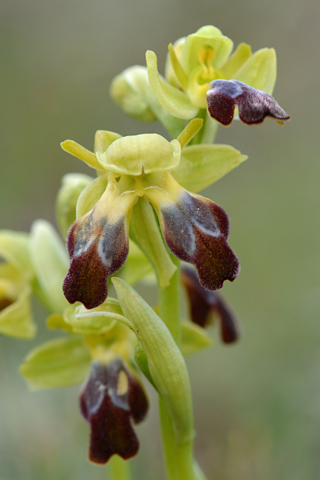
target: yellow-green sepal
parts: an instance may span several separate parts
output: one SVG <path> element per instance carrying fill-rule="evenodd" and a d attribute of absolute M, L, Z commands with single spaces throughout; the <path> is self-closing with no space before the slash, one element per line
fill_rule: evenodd
<path fill-rule="evenodd" d="M 78 199 L 76 207 L 76 221 L 82 217 L 87 213 L 92 210 L 105 191 L 107 187 L 108 183 L 108 172 L 96 178 L 85 187 L 81 193 Z"/>
<path fill-rule="evenodd" d="M 90 355 L 89 351 L 85 345 L 83 338 L 72 336 L 68 336 L 48 342 L 34 349 L 28 354 L 20 368 L 20 373 L 25 378 L 31 390 L 62 387 L 74 385 L 81 383 L 85 380 L 90 368 Z"/>
<path fill-rule="evenodd" d="M 208 335 L 205 330 L 197 325 L 186 321 L 181 322 L 181 351 L 184 356 L 188 356 L 212 345 L 212 339 Z"/>
<path fill-rule="evenodd" d="M 236 75 L 239 70 L 243 65 L 252 55 L 252 51 L 250 45 L 241 42 L 221 69 L 222 78 L 227 79 L 233 79 Z"/>
<path fill-rule="evenodd" d="M 89 183 L 93 181 L 93 178 L 87 175 L 76 173 L 70 173 L 63 176 L 62 180 L 62 184 L 58 192 L 56 203 L 56 219 L 62 236 L 65 237 L 70 227 L 76 219 L 76 207 L 79 196 Z"/>
<path fill-rule="evenodd" d="M 173 116 L 183 119 L 190 119 L 196 116 L 198 108 L 192 105 L 186 93 L 169 84 L 163 77 L 159 75 L 157 65 L 157 59 L 156 54 L 152 51 L 146 51 L 146 58 L 148 73 L 148 77 L 150 85 L 163 108 Z"/>
<path fill-rule="evenodd" d="M 271 95 L 276 81 L 277 69 L 276 51 L 272 48 L 263 48 L 254 53 L 243 65 L 237 73 L 235 79 L 240 81 L 256 89 L 261 90 Z"/>
<path fill-rule="evenodd" d="M 171 415 L 175 430 L 177 443 L 189 442 L 193 435 L 193 420 L 191 394 L 189 377 L 183 357 L 171 334 L 162 320 L 155 312 L 138 294 L 134 289 L 121 279 L 113 278 L 112 280 L 123 312 L 127 319 L 131 322 L 133 330 L 137 337 L 138 341 L 146 356 L 151 377 L 158 391 Z"/>
<path fill-rule="evenodd" d="M 215 182 L 247 159 L 247 155 L 242 155 L 239 151 L 232 147 L 227 145 L 215 144 L 211 145 L 207 144 L 189 146 L 183 149 L 182 156 L 179 166 L 171 174 L 179 184 L 189 191 L 198 192 Z"/>
<path fill-rule="evenodd" d="M 31 295 L 31 287 L 27 285 L 21 289 L 21 290 L 12 304 L 9 305 L 0 311 L 0 333 L 17 338 L 30 339 L 34 337 L 37 329 L 32 316 L 30 299 Z"/>
<path fill-rule="evenodd" d="M 43 294 L 43 299 L 51 312 L 62 313 L 68 304 L 64 296 L 62 289 L 63 279 L 68 269 L 69 261 L 66 250 L 62 241 L 54 229 L 49 222 L 42 220 L 37 220 L 32 227 L 30 237 L 30 253 L 33 266 L 39 286 Z"/>
<path fill-rule="evenodd" d="M 130 225 L 130 235 L 152 264 L 159 278 L 160 285 L 163 288 L 169 285 L 170 280 L 176 269 L 176 267 L 172 261 L 163 240 L 158 223 L 155 217 L 153 209 L 150 203 L 141 197 L 133 209 Z"/>

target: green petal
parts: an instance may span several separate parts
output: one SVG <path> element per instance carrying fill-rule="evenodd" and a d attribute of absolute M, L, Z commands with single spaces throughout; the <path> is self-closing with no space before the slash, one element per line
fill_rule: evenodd
<path fill-rule="evenodd" d="M 79 144 L 71 140 L 67 140 L 61 143 L 61 145 L 62 149 L 66 151 L 68 153 L 83 161 L 89 166 L 96 169 L 101 169 L 101 166 L 100 166 L 95 154 L 92 152 L 88 150 Z"/>
<path fill-rule="evenodd" d="M 179 135 L 177 139 L 179 142 L 182 150 L 191 140 L 201 129 L 203 125 L 203 119 L 199 118 L 195 118 L 188 123 L 184 129 Z"/>
<path fill-rule="evenodd" d="M 65 175 L 62 179 L 62 185 L 57 195 L 56 208 L 56 217 L 59 228 L 63 237 L 65 237 L 70 227 L 76 219 L 76 207 L 78 199 L 81 193 L 85 188 L 93 179 L 92 177 L 82 174 L 73 173 Z"/>
<path fill-rule="evenodd" d="M 147 303 L 139 296 L 135 290 L 119 278 L 112 278 L 120 304 L 125 316 L 132 322 L 138 341 L 145 353 L 148 361 L 149 370 L 154 383 L 158 391 L 172 416 L 172 420 L 175 428 L 177 442 L 181 442 L 190 441 L 193 435 L 192 420 L 192 412 L 190 383 L 185 363 L 180 351 L 173 339 L 169 331 L 161 319 Z"/>
<path fill-rule="evenodd" d="M 197 115 L 198 109 L 191 104 L 186 93 L 183 92 L 168 83 L 164 78 L 159 75 L 157 67 L 157 58 L 154 52 L 150 51 L 146 51 L 146 58 L 149 82 L 160 103 L 165 110 L 175 117 L 183 119 L 190 119 Z"/>
<path fill-rule="evenodd" d="M 128 283 L 132 285 L 138 282 L 147 275 L 153 272 L 153 268 L 150 262 L 137 245 L 131 240 L 129 242 L 129 254 L 125 264 L 121 271 L 121 277 Z"/>
<path fill-rule="evenodd" d="M 31 265 L 29 250 L 29 236 L 27 233 L 10 231 L 11 230 L 0 230 L 0 258 L 13 265 L 18 269 L 23 270 L 31 275 L 33 274 L 32 263 Z"/>
<path fill-rule="evenodd" d="M 237 73 L 235 79 L 243 82 L 250 86 L 259 90 L 262 90 L 271 95 L 273 91 L 276 79 L 277 70 L 276 59 L 276 53 L 274 49 L 263 48 L 257 51 L 247 60 Z"/>
<path fill-rule="evenodd" d="M 34 337 L 36 332 L 36 326 L 32 317 L 30 300 L 31 294 L 31 288 L 27 286 L 21 292 L 16 301 L 7 307 L 0 311 L 0 331 L 1 333 L 12 337 L 29 339 Z"/>
<path fill-rule="evenodd" d="M 78 384 L 84 381 L 90 369 L 90 354 L 84 343 L 83 338 L 76 338 L 72 336 L 58 339 L 48 342 L 34 349 L 29 353 L 24 362 L 20 367 L 20 372 L 25 379 L 32 390 L 47 388 L 63 387 Z"/>
<path fill-rule="evenodd" d="M 242 43 L 238 45 L 238 46 L 229 59 L 222 68 L 221 71 L 224 79 L 233 79 L 238 71 L 246 61 L 250 58 L 252 53 L 251 48 L 248 44 Z"/>
<path fill-rule="evenodd" d="M 101 197 L 105 191 L 107 187 L 108 183 L 108 173 L 100 176 L 95 179 L 90 183 L 88 185 L 81 193 L 78 199 L 76 210 L 76 219 L 83 217 L 87 213 L 92 210 L 95 205 Z"/>
<path fill-rule="evenodd" d="M 102 153 L 107 150 L 112 143 L 116 140 L 122 137 L 121 136 L 121 135 L 117 133 L 109 131 L 99 130 L 98 130 L 95 135 L 94 149 L 95 153 Z"/>
<path fill-rule="evenodd" d="M 156 134 L 142 134 L 124 137 L 113 142 L 106 152 L 97 155 L 99 162 L 103 169 L 121 175 L 139 176 L 143 173 L 147 174 L 155 172 L 171 170 L 179 164 L 181 151 L 180 143 L 176 140 L 168 141 L 163 136 Z"/>
<path fill-rule="evenodd" d="M 149 259 L 158 275 L 161 287 L 163 288 L 169 285 L 170 280 L 176 269 L 176 268 L 171 259 L 163 240 L 151 204 L 141 197 L 133 210 L 130 225 L 130 235 L 137 244 Z"/>
<path fill-rule="evenodd" d="M 188 75 L 196 68 L 199 66 L 198 55 L 199 50 L 203 48 L 207 49 L 209 48 L 214 50 L 215 54 L 213 62 L 213 66 L 216 68 L 220 68 L 225 63 L 231 52 L 233 47 L 233 43 L 231 39 L 222 35 L 221 31 L 217 28 L 212 26 L 206 26 L 200 28 L 196 33 L 189 35 L 186 39 L 182 52 L 182 58 L 181 62 Z"/>
<path fill-rule="evenodd" d="M 62 313 L 65 308 L 68 304 L 63 294 L 62 287 L 63 279 L 68 269 L 69 261 L 67 253 L 63 243 L 50 223 L 43 220 L 37 220 L 32 227 L 30 241 L 30 247 L 32 262 L 41 288 L 47 300 L 52 312 L 58 313 Z"/>
<path fill-rule="evenodd" d="M 190 322 L 182 322 L 181 327 L 182 327 L 181 334 L 181 350 L 183 355 L 186 356 L 195 353 L 204 348 L 211 346 L 212 340 L 207 334 L 205 330 L 197 325 L 193 324 Z"/>
<path fill-rule="evenodd" d="M 211 145 L 207 145 L 203 144 L 190 146 L 183 149 L 182 158 L 180 164 L 171 174 L 179 184 L 189 191 L 195 192 L 199 192 L 213 183 L 236 167 L 245 160 L 247 159 L 247 156 L 243 155 L 237 150 L 230 146 L 217 144 Z"/>

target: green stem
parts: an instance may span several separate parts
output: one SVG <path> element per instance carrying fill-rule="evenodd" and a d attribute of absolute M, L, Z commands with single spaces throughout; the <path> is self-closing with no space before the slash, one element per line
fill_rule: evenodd
<path fill-rule="evenodd" d="M 193 438 L 188 439 L 182 443 L 177 443 L 173 423 L 171 417 L 162 398 L 159 396 L 159 408 L 162 438 L 168 480 L 195 480 L 193 465 Z M 181 340 L 181 323 L 180 288 L 180 281 L 179 260 L 175 257 L 171 255 L 172 261 L 177 265 L 177 270 L 171 278 L 169 286 L 162 288 L 159 285 L 159 314 L 162 319 L 170 331 L 176 343 L 179 345 Z"/>
<path fill-rule="evenodd" d="M 130 480 L 132 479 L 129 462 L 124 460 L 120 457 L 118 455 L 114 455 L 110 460 L 110 464 L 109 462 L 110 467 L 111 479 L 114 480 Z"/>
<path fill-rule="evenodd" d="M 165 457 L 168 480 L 195 480 L 193 468 L 193 441 L 187 441 L 184 443 L 177 443 L 175 440 L 175 433 L 170 415 L 162 398 L 159 396 L 159 409 L 164 453 Z"/>
<path fill-rule="evenodd" d="M 159 287 L 159 315 L 165 323 L 178 346 L 180 345 L 181 335 L 181 307 L 180 303 L 181 299 L 180 290 L 180 261 L 174 256 L 170 254 L 171 259 L 177 268 L 176 272 L 172 276 L 169 285 L 164 288 Z"/>

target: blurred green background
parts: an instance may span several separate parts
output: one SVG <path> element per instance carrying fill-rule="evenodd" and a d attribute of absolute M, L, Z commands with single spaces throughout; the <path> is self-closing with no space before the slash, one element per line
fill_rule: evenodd
<path fill-rule="evenodd" d="M 319 198 L 320 163 L 318 158 L 319 64 L 319 37 L 320 5 L 317 0 L 272 0 L 261 2 L 226 0 L 169 1 L 137 0 L 97 1 L 71 0 L 41 1 L 3 0 L 1 7 L 0 29 L 1 69 L 1 156 L 0 227 L 28 231 L 33 220 L 40 217 L 54 222 L 54 202 L 62 174 L 74 171 L 90 172 L 81 163 L 61 151 L 58 143 L 69 137 L 91 149 L 96 129 L 106 129 L 125 134 L 163 131 L 158 124 L 140 124 L 126 117 L 109 99 L 108 88 L 113 77 L 128 66 L 144 63 L 145 49 L 153 49 L 158 54 L 159 68 L 163 71 L 167 44 L 207 24 L 216 25 L 237 44 L 244 41 L 252 45 L 254 51 L 262 47 L 275 47 L 278 57 L 278 78 L 274 96 L 293 118 L 284 128 L 269 119 L 260 127 L 247 127 L 236 121 L 230 129 L 220 129 L 217 142 L 230 144 L 249 155 L 249 160 L 205 192 L 228 211 L 232 222 L 230 242 L 242 263 L 241 276 L 232 284 L 225 285 L 223 292 L 241 319 L 243 330 L 241 342 L 232 348 L 221 345 L 216 328 L 212 333 L 216 338 L 214 347 L 188 360 L 193 388 L 196 425 L 196 454 L 209 480 L 315 480 L 320 478 L 320 311 Z M 43 326 L 36 340 L 29 342 L 0 337 L 0 480 L 106 479 L 105 468 L 89 464 L 87 459 L 88 429 L 78 410 L 78 388 L 29 393 L 16 368 L 30 348 L 50 336 Z M 164 475 L 158 429 L 156 398 L 151 391 L 152 407 L 148 419 L 138 430 L 141 443 L 140 455 L 133 461 L 135 480 L 163 480 Z M 44 312 L 38 310 L 39 324 L 43 323 Z"/>

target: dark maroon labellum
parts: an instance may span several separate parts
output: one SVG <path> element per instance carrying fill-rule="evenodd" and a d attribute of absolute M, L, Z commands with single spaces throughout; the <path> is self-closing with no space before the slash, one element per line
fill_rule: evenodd
<path fill-rule="evenodd" d="M 191 320 L 195 323 L 202 327 L 207 327 L 211 322 L 214 314 L 218 317 L 220 324 L 221 337 L 224 343 L 232 343 L 238 340 L 239 336 L 239 330 L 238 323 L 232 311 L 225 301 L 216 292 L 207 290 L 200 284 L 195 270 L 185 265 L 181 269 L 181 276 L 182 282 L 188 294 Z"/>
<path fill-rule="evenodd" d="M 135 423 L 141 422 L 144 418 L 148 409 L 148 400 L 140 383 L 134 375 L 130 374 L 124 365 L 122 359 L 118 358 L 105 365 L 98 363 L 93 363 L 86 383 L 83 388 L 80 399 L 81 412 L 90 425 L 91 431 L 89 453 L 89 457 L 92 462 L 102 464 L 106 463 L 113 454 L 117 454 L 124 459 L 128 459 L 136 454 L 140 445 L 131 424 L 131 419 Z"/>
<path fill-rule="evenodd" d="M 215 203 L 207 199 L 184 192 L 176 203 L 161 210 L 163 221 L 163 231 L 165 240 L 170 250 L 180 259 L 196 266 L 201 284 L 207 289 L 212 290 L 221 288 L 225 280 L 233 281 L 239 273 L 239 260 L 227 243 L 229 231 L 229 220 L 225 211 Z"/>
<path fill-rule="evenodd" d="M 239 118 L 245 123 L 249 125 L 262 123 L 266 117 L 271 117 L 277 120 L 281 124 L 290 119 L 289 115 L 284 111 L 272 96 L 260 90 L 255 89 L 238 80 L 216 80 L 210 83 L 210 88 L 207 93 L 207 100 L 209 115 L 224 126 L 230 125 L 233 119 L 235 106 L 237 105 L 239 110 Z"/>

